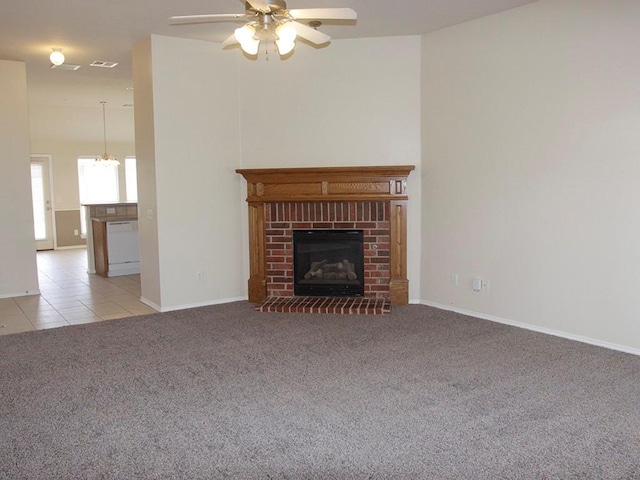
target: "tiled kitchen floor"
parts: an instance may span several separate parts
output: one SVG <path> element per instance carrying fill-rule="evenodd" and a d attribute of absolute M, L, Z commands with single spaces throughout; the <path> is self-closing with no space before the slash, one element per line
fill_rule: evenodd
<path fill-rule="evenodd" d="M 151 308 L 140 301 L 140 275 L 133 275 L 107 278 L 87 273 L 87 254 L 85 249 L 49 251 L 37 252 L 37 259 L 40 294 L 20 297 L 0 299 L 0 335 L 115 319 L 156 312 Z"/>

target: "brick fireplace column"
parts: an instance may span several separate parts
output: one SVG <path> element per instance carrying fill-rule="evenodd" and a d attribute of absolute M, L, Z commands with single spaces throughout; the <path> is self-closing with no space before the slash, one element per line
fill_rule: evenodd
<path fill-rule="evenodd" d="M 407 274 L 407 177 L 415 166 L 393 166 L 375 167 L 362 167 L 293 168 L 279 169 L 240 169 L 235 171 L 247 179 L 247 194 L 249 225 L 250 275 L 248 282 L 249 301 L 257 303 L 266 299 L 269 291 L 266 252 L 266 229 L 265 208 L 272 203 L 289 205 L 293 202 L 315 203 L 338 202 L 385 202 L 389 209 L 389 299 L 393 305 L 407 305 L 409 292 Z"/>

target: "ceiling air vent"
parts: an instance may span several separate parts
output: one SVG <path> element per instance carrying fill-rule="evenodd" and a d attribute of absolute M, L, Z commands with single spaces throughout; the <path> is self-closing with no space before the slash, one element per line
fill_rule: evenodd
<path fill-rule="evenodd" d="M 65 63 L 64 63 L 60 65 L 51 65 L 50 69 L 58 69 L 62 70 L 73 71 L 77 70 L 82 67 L 79 66 L 81 65 L 76 65 Z"/>
<path fill-rule="evenodd" d="M 90 66 L 94 67 L 109 68 L 113 68 L 119 64 L 115 62 L 101 61 L 95 61 L 90 64 Z"/>

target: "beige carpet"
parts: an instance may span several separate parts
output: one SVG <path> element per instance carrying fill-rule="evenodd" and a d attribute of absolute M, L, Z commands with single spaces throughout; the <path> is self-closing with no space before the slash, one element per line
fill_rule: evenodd
<path fill-rule="evenodd" d="M 255 312 L 252 304 L 238 303 L 0 337 L 0 479 L 142 478 L 191 479 L 614 479 L 640 478 L 640 361 L 638 357 L 421 306 L 394 307 L 390 314 L 380 316 L 273 314 Z"/>

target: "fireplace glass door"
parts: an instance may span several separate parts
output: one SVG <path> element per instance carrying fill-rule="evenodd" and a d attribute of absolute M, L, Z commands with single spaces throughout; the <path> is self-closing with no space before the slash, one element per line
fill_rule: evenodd
<path fill-rule="evenodd" d="M 315 296 L 364 296 L 364 273 L 363 230 L 293 230 L 294 250 L 294 295 Z"/>

